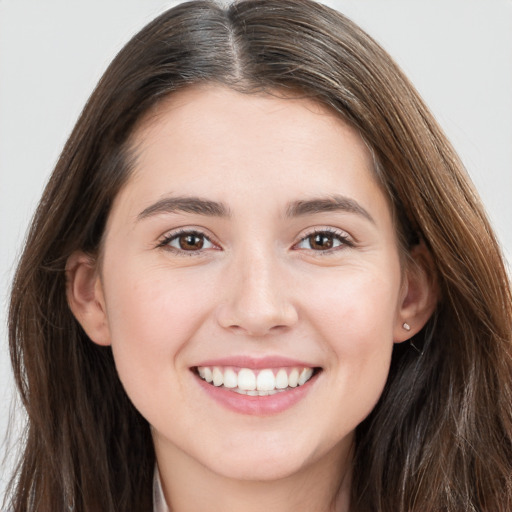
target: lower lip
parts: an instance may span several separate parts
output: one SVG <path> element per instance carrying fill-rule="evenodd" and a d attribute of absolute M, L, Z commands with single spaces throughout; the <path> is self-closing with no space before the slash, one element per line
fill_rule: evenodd
<path fill-rule="evenodd" d="M 307 396 L 319 374 L 315 374 L 312 378 L 302 385 L 287 391 L 277 393 L 272 395 L 260 396 L 253 396 L 240 394 L 223 387 L 217 387 L 208 383 L 195 374 L 196 379 L 203 390 L 213 399 L 226 408 L 241 414 L 262 416 L 267 415 L 277 414 L 290 408 Z"/>

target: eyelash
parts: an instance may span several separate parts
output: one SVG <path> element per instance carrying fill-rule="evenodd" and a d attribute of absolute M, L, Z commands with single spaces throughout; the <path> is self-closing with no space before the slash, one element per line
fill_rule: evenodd
<path fill-rule="evenodd" d="M 317 235 L 328 235 L 340 242 L 339 246 L 330 248 L 323 250 L 317 250 L 309 249 L 317 256 L 322 256 L 331 254 L 337 251 L 346 247 L 350 248 L 356 245 L 346 232 L 332 228 L 325 227 L 327 228 L 317 228 L 313 230 L 313 232 L 309 233 L 302 237 L 298 243 L 293 246 L 296 247 L 305 241 L 311 239 Z"/>
<path fill-rule="evenodd" d="M 177 240 L 181 237 L 186 235 L 191 236 L 195 236 L 204 240 L 208 241 L 210 244 L 215 245 L 210 238 L 200 231 L 192 229 L 180 229 L 180 230 L 170 233 L 164 237 L 164 238 L 157 246 L 157 248 L 163 248 L 170 251 L 180 255 L 191 256 L 201 256 L 205 252 L 201 249 L 197 250 L 186 250 L 180 249 L 176 247 L 172 247 L 170 244 L 172 241 Z"/>
<path fill-rule="evenodd" d="M 307 249 L 317 254 L 314 256 L 321 256 L 333 253 L 345 247 L 354 247 L 355 243 L 351 239 L 345 232 L 331 228 L 316 228 L 315 230 L 307 234 L 300 239 L 298 243 L 294 244 L 293 248 L 295 248 L 304 242 L 318 235 L 328 235 L 340 242 L 339 246 L 334 247 L 322 250 Z M 197 250 L 185 250 L 169 245 L 174 241 L 185 235 L 191 236 L 195 236 L 202 239 L 210 244 L 215 245 L 210 238 L 200 231 L 192 229 L 181 229 L 181 230 L 170 233 L 160 242 L 158 243 L 157 248 L 163 248 L 180 255 L 193 256 L 202 256 L 206 249 L 200 248 Z"/>

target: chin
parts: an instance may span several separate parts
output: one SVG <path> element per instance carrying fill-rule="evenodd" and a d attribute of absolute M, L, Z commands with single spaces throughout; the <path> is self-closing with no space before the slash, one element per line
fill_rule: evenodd
<path fill-rule="evenodd" d="M 298 440 L 294 443 L 283 443 L 279 444 L 268 442 L 264 444 L 255 440 L 248 450 L 245 445 L 244 449 L 239 449 L 235 446 L 228 448 L 222 456 L 218 453 L 211 457 L 210 461 L 206 464 L 214 472 L 226 478 L 250 481 L 270 481 L 284 479 L 298 473 L 305 468 L 314 463 L 316 450 L 302 446 Z"/>
<path fill-rule="evenodd" d="M 291 461 L 289 456 L 279 460 L 275 458 L 263 460 L 259 460 L 245 459 L 244 461 L 236 460 L 223 460 L 221 464 L 215 465 L 209 469 L 226 478 L 247 481 L 256 481 L 265 482 L 281 480 L 291 476 L 297 473 L 307 465 L 305 462 Z"/>

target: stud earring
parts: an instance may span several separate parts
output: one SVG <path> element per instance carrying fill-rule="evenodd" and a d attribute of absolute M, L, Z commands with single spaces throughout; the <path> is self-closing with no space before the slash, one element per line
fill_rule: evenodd
<path fill-rule="evenodd" d="M 411 330 L 411 327 L 408 323 L 404 322 L 403 325 L 404 330 L 409 331 Z"/>

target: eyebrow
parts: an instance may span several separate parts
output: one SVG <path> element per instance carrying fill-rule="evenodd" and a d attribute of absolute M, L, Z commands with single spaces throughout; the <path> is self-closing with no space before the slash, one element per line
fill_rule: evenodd
<path fill-rule="evenodd" d="M 180 212 L 196 214 L 208 216 L 225 217 L 230 217 L 230 211 L 224 204 L 198 197 L 166 197 L 149 206 L 138 215 L 138 221 L 158 214 Z"/>
<path fill-rule="evenodd" d="M 167 197 L 160 200 L 143 210 L 138 216 L 138 221 L 159 214 L 180 212 L 189 213 L 207 216 L 222 217 L 229 217 L 231 214 L 230 210 L 225 204 L 198 197 Z M 316 198 L 295 201 L 288 204 L 286 210 L 286 217 L 290 218 L 321 213 L 338 211 L 358 214 L 373 223 L 375 222 L 371 215 L 356 200 L 340 195 L 332 195 L 327 197 Z"/>
<path fill-rule="evenodd" d="M 365 218 L 375 225 L 375 221 L 368 211 L 364 208 L 355 200 L 341 195 L 332 195 L 324 198 L 315 198 L 308 200 L 301 200 L 293 202 L 287 207 L 287 217 L 294 217 L 329 212 L 336 212 L 338 211 L 357 214 Z"/>

